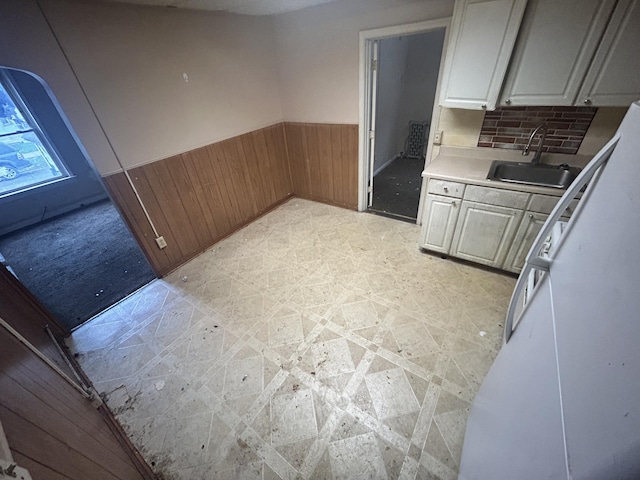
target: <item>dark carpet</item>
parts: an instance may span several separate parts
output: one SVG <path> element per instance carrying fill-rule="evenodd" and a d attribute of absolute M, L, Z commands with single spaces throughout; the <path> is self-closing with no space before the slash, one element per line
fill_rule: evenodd
<path fill-rule="evenodd" d="M 424 160 L 399 157 L 374 177 L 374 195 L 371 210 L 375 212 L 395 216 L 404 220 L 416 221 L 422 180 L 421 175 L 424 165 Z"/>
<path fill-rule="evenodd" d="M 0 250 L 22 283 L 69 329 L 75 327 L 155 278 L 153 271 L 111 201 L 103 201 L 36 225 L 12 233 L 0 238 Z"/>

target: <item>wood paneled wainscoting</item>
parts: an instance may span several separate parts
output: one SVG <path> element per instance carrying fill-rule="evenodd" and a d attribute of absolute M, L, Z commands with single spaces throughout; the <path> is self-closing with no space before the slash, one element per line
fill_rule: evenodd
<path fill-rule="evenodd" d="M 154 234 L 123 172 L 105 177 L 106 186 L 157 273 L 162 276 L 169 272 L 231 233 L 288 198 L 293 191 L 287 158 L 283 124 L 278 124 L 132 169 L 128 172 L 160 235 L 164 236 L 168 246 L 161 250 L 156 246 Z"/>
<path fill-rule="evenodd" d="M 97 479 L 124 480 L 151 480 L 157 478 L 117 425 L 113 416 L 105 405 L 95 406 L 40 357 L 6 327 L 5 322 L 68 377 L 74 379 L 74 374 L 64 357 L 64 352 L 53 344 L 44 327 L 49 326 L 54 336 L 59 339 L 68 333 L 16 278 L 4 266 L 0 265 L 0 345 L 0 426 L 6 435 L 11 458 L 19 465 L 27 469 L 34 480 L 78 480 Z M 2 447 L 3 439 L 0 433 L 0 459 L 9 460 Z M 11 478 L 0 474 L 0 478 Z"/>
<path fill-rule="evenodd" d="M 357 209 L 358 199 L 358 126 L 347 124 L 329 124 L 295 123 L 286 122 L 285 127 L 286 140 L 295 196 L 352 209 Z"/>
<path fill-rule="evenodd" d="M 161 250 L 156 246 L 154 234 L 124 174 L 118 173 L 104 178 L 107 188 L 158 275 L 163 276 L 225 237 L 281 203 L 292 195 L 353 209 L 357 208 L 357 125 L 281 123 L 129 170 L 129 174 L 160 235 L 164 236 L 168 246 Z"/>
<path fill-rule="evenodd" d="M 61 480 L 65 479 L 80 480 L 95 479 L 126 480 L 139 480 L 155 478 L 153 474 L 145 474 L 139 470 L 111 430 L 102 415 L 83 397 L 42 361 L 4 329 L 0 327 L 0 392 L 0 419 L 15 461 L 30 472 L 33 479 Z"/>

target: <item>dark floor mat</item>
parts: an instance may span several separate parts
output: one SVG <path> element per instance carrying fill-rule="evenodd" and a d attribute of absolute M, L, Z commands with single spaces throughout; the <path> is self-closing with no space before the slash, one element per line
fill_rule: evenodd
<path fill-rule="evenodd" d="M 0 250 L 20 280 L 64 325 L 70 329 L 80 324 L 155 278 L 153 271 L 114 206 L 108 200 L 13 233 L 0 238 Z"/>
<path fill-rule="evenodd" d="M 374 196 L 371 209 L 383 213 L 402 216 L 411 219 L 417 219 L 417 214 L 422 180 L 421 175 L 424 165 L 424 160 L 399 157 L 374 177 Z"/>

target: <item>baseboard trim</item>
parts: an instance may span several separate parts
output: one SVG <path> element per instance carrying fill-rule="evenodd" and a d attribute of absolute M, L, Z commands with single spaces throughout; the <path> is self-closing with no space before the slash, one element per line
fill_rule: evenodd
<path fill-rule="evenodd" d="M 293 196 L 294 198 L 298 198 L 315 202 L 346 209 L 348 210 L 357 211 L 357 205 L 345 204 L 338 203 L 328 200 L 322 198 L 298 194 L 294 193 Z"/>
<path fill-rule="evenodd" d="M 216 238 L 212 243 L 201 250 L 185 258 L 183 262 L 176 266 L 172 266 L 169 270 L 156 272 L 159 278 L 163 278 L 203 253 L 221 241 L 236 233 L 256 220 L 264 216 L 285 203 L 295 196 L 294 194 L 290 193 L 287 196 L 279 200 L 254 216 L 237 225 L 228 232 Z"/>
<path fill-rule="evenodd" d="M 377 175 L 386 168 L 397 159 L 402 157 L 402 155 L 401 154 L 397 154 L 394 156 L 378 168 L 379 169 L 374 170 L 373 174 L 374 178 Z"/>
<path fill-rule="evenodd" d="M 42 223 L 57 217 L 74 211 L 78 209 L 87 207 L 95 203 L 105 200 L 109 200 L 109 196 L 104 189 L 103 193 L 84 198 L 83 200 L 57 209 L 51 212 L 46 212 L 45 216 L 35 216 L 21 221 L 6 227 L 0 230 L 0 236 L 7 235 L 16 231 L 24 229 L 36 224 Z"/>

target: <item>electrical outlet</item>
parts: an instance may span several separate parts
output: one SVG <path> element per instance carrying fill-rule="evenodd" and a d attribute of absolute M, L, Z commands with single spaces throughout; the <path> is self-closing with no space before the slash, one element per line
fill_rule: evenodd
<path fill-rule="evenodd" d="M 160 249 L 163 249 L 167 247 L 167 245 L 166 241 L 163 236 L 160 236 L 155 239 L 155 240 L 157 244 Z"/>
<path fill-rule="evenodd" d="M 433 143 L 435 145 L 440 145 L 442 141 L 442 136 L 443 132 L 441 131 L 436 131 L 434 132 Z"/>

